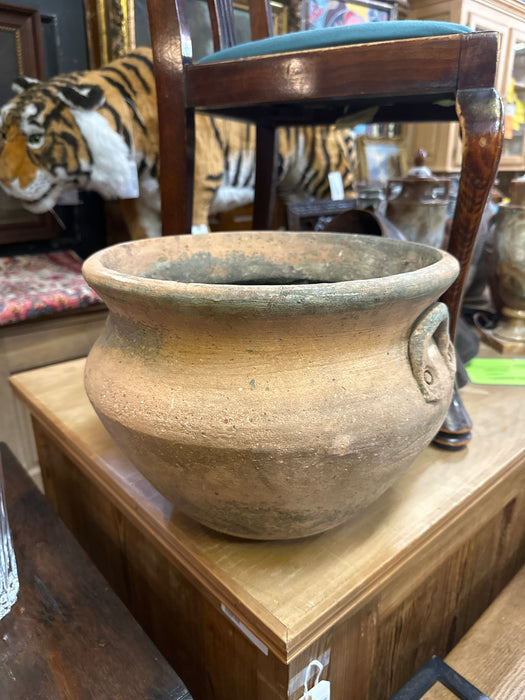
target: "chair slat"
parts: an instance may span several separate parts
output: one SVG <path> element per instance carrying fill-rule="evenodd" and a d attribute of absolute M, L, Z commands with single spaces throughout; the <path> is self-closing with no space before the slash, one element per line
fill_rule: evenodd
<path fill-rule="evenodd" d="M 274 35 L 273 26 L 273 22 L 271 6 L 269 0 L 249 0 L 251 33 L 252 41 L 269 37 Z"/>
<path fill-rule="evenodd" d="M 210 17 L 214 50 L 217 51 L 237 44 L 235 28 L 233 6 L 231 0 L 208 0 L 208 5 Z"/>

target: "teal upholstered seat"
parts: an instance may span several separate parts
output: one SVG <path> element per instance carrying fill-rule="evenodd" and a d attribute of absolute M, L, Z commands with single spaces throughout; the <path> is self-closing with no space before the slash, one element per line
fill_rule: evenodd
<path fill-rule="evenodd" d="M 205 63 L 299 51 L 375 42 L 448 35 L 473 32 L 468 26 L 447 22 L 416 20 L 402 20 L 396 21 L 372 22 L 304 31 L 280 35 L 236 45 L 216 52 L 201 59 L 198 63 Z"/>

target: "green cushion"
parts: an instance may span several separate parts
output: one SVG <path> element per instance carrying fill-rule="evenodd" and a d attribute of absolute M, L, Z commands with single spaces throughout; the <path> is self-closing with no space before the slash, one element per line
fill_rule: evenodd
<path fill-rule="evenodd" d="M 472 32 L 469 27 L 447 22 L 416 20 L 400 20 L 394 21 L 367 22 L 356 24 L 296 32 L 244 43 L 211 54 L 201 59 L 198 63 L 206 63 L 273 54 L 346 45 L 444 35 Z"/>

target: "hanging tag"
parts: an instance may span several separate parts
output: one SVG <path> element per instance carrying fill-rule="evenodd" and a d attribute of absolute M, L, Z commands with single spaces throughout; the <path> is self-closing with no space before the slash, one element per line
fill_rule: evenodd
<path fill-rule="evenodd" d="M 328 175 L 331 197 L 331 199 L 336 201 L 341 200 L 345 198 L 345 194 L 342 176 L 339 171 L 331 171 Z"/>
<path fill-rule="evenodd" d="M 300 700 L 330 700 L 330 683 L 326 680 L 320 680 L 320 676 L 324 666 L 317 660 L 313 660 L 308 666 L 305 673 L 304 690 L 304 694 Z M 308 686 L 311 674 L 313 668 L 318 669 L 312 686 L 309 690 Z"/>
<path fill-rule="evenodd" d="M 139 197 L 139 183 L 137 166 L 133 159 L 129 159 L 127 164 L 128 166 L 128 176 L 125 183 L 122 183 L 117 192 L 117 198 L 128 199 L 134 199 Z"/>
<path fill-rule="evenodd" d="M 316 685 L 308 691 L 308 694 L 305 698 L 305 700 L 330 700 L 330 683 L 326 680 L 322 680 Z"/>

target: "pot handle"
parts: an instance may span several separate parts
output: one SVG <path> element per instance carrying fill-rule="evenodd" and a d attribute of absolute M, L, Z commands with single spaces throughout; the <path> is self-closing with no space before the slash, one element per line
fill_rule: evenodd
<path fill-rule="evenodd" d="M 409 357 L 413 375 L 426 402 L 436 402 L 448 395 L 456 370 L 456 363 L 454 347 L 449 335 L 449 314 L 446 305 L 440 302 L 436 302 L 419 316 L 412 329 L 408 345 Z"/>

